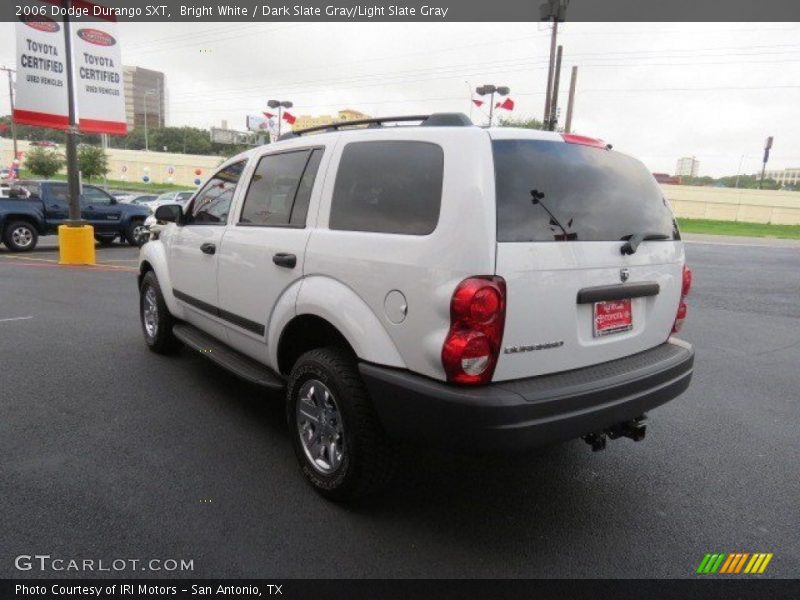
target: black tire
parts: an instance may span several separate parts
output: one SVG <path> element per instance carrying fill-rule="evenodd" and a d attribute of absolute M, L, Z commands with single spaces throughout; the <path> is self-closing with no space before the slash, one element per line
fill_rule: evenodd
<path fill-rule="evenodd" d="M 325 498 L 336 501 L 348 501 L 378 491 L 390 482 L 397 464 L 397 447 L 387 436 L 379 421 L 358 370 L 356 360 L 352 353 L 342 348 L 328 347 L 310 351 L 302 355 L 293 366 L 287 388 L 287 415 L 294 449 L 304 475 L 313 488 Z M 302 438 L 304 434 L 314 437 L 308 430 L 303 430 L 296 415 L 301 391 L 307 390 L 306 384 L 315 385 L 311 382 L 321 383 L 328 388 L 341 419 L 343 429 L 342 458 L 337 468 L 329 473 L 321 472 L 308 456 Z"/>
<path fill-rule="evenodd" d="M 136 247 L 140 247 L 147 241 L 147 237 L 143 238 L 137 235 L 139 228 L 144 227 L 144 222 L 141 220 L 133 220 L 127 227 L 124 233 L 125 240 L 131 245 Z"/>
<path fill-rule="evenodd" d="M 159 354 L 173 354 L 179 350 L 182 343 L 173 335 L 172 330 L 175 320 L 169 311 L 164 299 L 155 273 L 151 270 L 143 278 L 140 290 L 140 319 L 146 343 L 149 349 Z M 151 289 L 156 308 L 155 321 L 155 326 L 151 332 L 147 326 L 145 316 L 145 308 L 149 301 L 148 294 Z"/>
<path fill-rule="evenodd" d="M 116 235 L 95 235 L 95 240 L 102 246 L 112 246 L 116 238 Z"/>
<path fill-rule="evenodd" d="M 12 252 L 25 252 L 33 250 L 36 246 L 38 242 L 38 233 L 35 227 L 30 223 L 26 221 L 13 221 L 8 223 L 3 231 L 2 239 L 8 249 Z"/>

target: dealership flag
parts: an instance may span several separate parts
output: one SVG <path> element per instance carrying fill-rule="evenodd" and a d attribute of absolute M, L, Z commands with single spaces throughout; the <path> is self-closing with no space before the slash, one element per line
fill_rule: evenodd
<path fill-rule="evenodd" d="M 506 110 L 512 111 L 514 108 L 514 102 L 510 98 L 506 98 L 502 103 L 498 102 L 496 103 L 495 108 L 502 108 Z"/>
<path fill-rule="evenodd" d="M 480 108 L 484 103 L 484 100 L 472 99 L 472 102 L 476 107 Z"/>
<path fill-rule="evenodd" d="M 265 112 L 261 113 L 268 119 L 272 119 L 276 116 L 274 114 L 267 112 Z"/>
<path fill-rule="evenodd" d="M 88 133 L 104 133 L 122 135 L 127 134 L 123 71 L 115 17 L 100 17 L 95 20 L 82 19 L 71 23 L 71 27 L 79 124 L 79 130 Z M 94 5 L 83 0 L 72 0 L 72 6 L 86 8 L 92 15 Z M 161 90 L 158 90 L 157 102 L 161 102 Z"/>
<path fill-rule="evenodd" d="M 296 119 L 297 118 L 290 113 L 285 111 L 282 117 L 285 121 L 291 125 L 295 123 Z"/>
<path fill-rule="evenodd" d="M 20 16 L 16 24 L 16 39 L 17 88 L 13 118 L 15 122 L 28 125 L 61 129 L 67 129 L 69 125 L 64 33 L 62 21 L 43 16 Z M 34 7 L 47 6 L 49 14 L 49 4 L 36 2 Z"/>

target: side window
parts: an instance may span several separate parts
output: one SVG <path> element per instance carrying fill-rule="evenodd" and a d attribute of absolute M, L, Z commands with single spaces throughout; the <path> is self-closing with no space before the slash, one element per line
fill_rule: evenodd
<path fill-rule="evenodd" d="M 68 201 L 68 189 L 67 184 L 52 183 L 49 185 L 48 196 L 48 200 L 67 203 Z"/>
<path fill-rule="evenodd" d="M 314 183 L 319 167 L 323 153 L 323 149 L 314 149 L 299 184 L 290 220 L 290 225 L 301 227 L 305 226 L 311 195 Z"/>
<path fill-rule="evenodd" d="M 336 230 L 364 231 L 399 234 L 427 235 L 437 227 L 441 202 L 444 158 L 442 148 L 433 143 L 412 141 L 371 141 L 350 143 L 344 149 L 339 166 L 331 205 L 330 228 Z"/>
<path fill-rule="evenodd" d="M 197 194 L 187 212 L 186 224 L 225 225 L 231 203 L 238 183 L 247 161 L 245 160 L 230 165 L 220 171 L 212 178 L 206 184 Z"/>
<path fill-rule="evenodd" d="M 311 191 L 322 151 L 316 150 L 304 150 L 268 155 L 261 158 L 256 168 L 246 196 L 239 224 L 244 225 L 275 226 L 284 226 L 291 225 L 304 226 Z"/>
<path fill-rule="evenodd" d="M 83 186 L 83 192 L 80 199 L 81 206 L 107 206 L 112 204 L 111 197 L 101 190 L 97 188 L 89 186 Z"/>

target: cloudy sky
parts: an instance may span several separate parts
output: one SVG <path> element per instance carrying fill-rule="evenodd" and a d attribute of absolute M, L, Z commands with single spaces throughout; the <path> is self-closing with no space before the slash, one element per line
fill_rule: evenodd
<path fill-rule="evenodd" d="M 246 115 L 265 110 L 268 97 L 294 101 L 294 114 L 328 114 L 347 107 L 373 115 L 417 114 L 439 111 L 470 112 L 469 89 L 486 82 L 509 86 L 516 104 L 513 117 L 542 116 L 549 49 L 549 26 L 541 23 L 446 23 L 412 24 L 356 23 L 209 23 L 145 24 L 120 24 L 123 62 L 166 72 L 169 125 L 213 126 L 225 119 L 232 128 L 244 129 Z M 560 104 L 565 110 L 570 68 L 578 64 L 579 70 L 573 130 L 602 138 L 645 161 L 651 170 L 673 173 L 678 157 L 695 155 L 700 161 L 700 174 L 716 176 L 759 171 L 763 141 L 768 134 L 776 137 L 769 168 L 800 167 L 800 23 L 565 23 L 559 29 L 564 51 Z M 0 23 L 0 64 L 14 64 L 13 23 Z M 484 123 L 487 115 L 473 109 L 473 120 Z M 0 99 L 0 113 L 8 114 L 8 99 Z"/>

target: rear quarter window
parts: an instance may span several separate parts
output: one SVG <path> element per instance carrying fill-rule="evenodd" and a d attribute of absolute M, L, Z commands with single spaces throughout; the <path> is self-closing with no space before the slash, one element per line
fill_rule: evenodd
<path fill-rule="evenodd" d="M 329 225 L 330 229 L 414 235 L 427 235 L 434 231 L 438 223 L 441 202 L 444 158 L 442 148 L 434 143 L 411 141 L 369 141 L 349 143 L 344 149 L 338 169 L 333 195 Z"/>
<path fill-rule="evenodd" d="M 493 145 L 497 209 L 497 239 L 501 242 L 596 241 L 619 241 L 638 233 L 670 240 L 679 239 L 677 225 L 661 189 L 646 167 L 638 160 L 614 151 L 555 141 L 529 140 L 494 140 Z"/>

